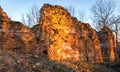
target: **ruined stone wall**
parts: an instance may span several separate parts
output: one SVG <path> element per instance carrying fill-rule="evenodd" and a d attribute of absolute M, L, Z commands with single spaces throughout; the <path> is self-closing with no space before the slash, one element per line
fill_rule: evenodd
<path fill-rule="evenodd" d="M 32 46 L 34 43 L 34 35 L 31 30 L 31 29 L 19 22 L 13 21 L 11 20 L 3 10 L 4 9 L 0 8 L 0 48 L 8 50 L 13 50 L 11 51 L 17 50 L 15 51 L 27 52 L 25 51 L 29 52 L 31 52 L 29 51 L 33 49 L 33 46 Z"/>
<path fill-rule="evenodd" d="M 10 21 L 10 19 L 7 15 L 0 6 L 0 22 L 3 21 Z"/>
<path fill-rule="evenodd" d="M 76 31 L 76 34 L 78 38 L 77 38 L 79 42 L 80 49 L 79 53 L 80 51 L 80 56 L 81 60 L 85 61 L 94 62 L 102 62 L 102 58 L 100 46 L 98 38 L 96 32 L 96 30 L 92 29 L 89 24 L 81 23 L 83 22 L 77 22 L 79 21 L 75 18 L 73 18 L 73 23 L 75 27 Z"/>
<path fill-rule="evenodd" d="M 79 21 L 74 17 L 71 16 L 66 9 L 60 6 L 55 5 L 55 6 L 49 4 L 45 4 L 41 9 L 40 14 L 40 23 L 36 25 L 32 28 L 30 28 L 26 26 L 19 22 L 13 21 L 11 20 L 3 10 L 4 9 L 0 8 L 0 48 L 8 50 L 24 52 L 24 53 L 28 53 L 41 54 L 42 52 L 47 55 L 50 59 L 55 60 L 69 60 L 78 61 L 97 62 L 102 62 L 108 60 L 113 61 L 115 58 L 115 48 L 116 46 L 114 34 L 107 28 L 106 27 L 101 30 L 103 31 L 98 32 L 98 36 L 96 33 L 96 29 L 95 31 L 89 24 L 83 23 Z"/>
<path fill-rule="evenodd" d="M 98 37 L 100 42 L 102 53 L 102 54 L 104 61 L 114 61 L 115 59 L 115 55 L 116 41 L 115 36 L 112 32 L 108 27 L 104 27 L 101 29 L 102 30 L 98 32 Z"/>
<path fill-rule="evenodd" d="M 62 7 L 58 6 L 54 6 L 46 4 L 46 5 L 43 6 L 41 10 L 41 16 L 40 23 L 42 27 L 42 35 L 44 36 L 46 45 L 47 45 L 48 49 L 48 56 L 50 59 L 57 60 L 70 60 L 68 59 L 72 60 L 70 59 L 75 60 L 79 60 L 79 50 L 78 46 L 79 44 L 77 39 L 74 34 L 75 34 L 75 29 L 72 23 L 72 20 L 70 15 L 67 11 L 67 10 Z"/>
<path fill-rule="evenodd" d="M 80 22 L 79 23 L 77 19 L 71 17 L 67 10 L 60 6 L 54 6 L 47 4 L 45 4 L 42 8 L 40 14 L 41 12 L 41 16 L 40 23 L 42 27 L 42 35 L 43 35 L 46 42 L 45 42 L 47 46 L 48 50 L 48 56 L 50 59 L 57 60 L 72 60 L 76 61 L 80 60 L 92 62 L 102 62 L 102 58 L 101 53 L 99 42 L 96 33 L 96 31 L 92 29 L 89 25 L 90 24 L 85 24 Z"/>

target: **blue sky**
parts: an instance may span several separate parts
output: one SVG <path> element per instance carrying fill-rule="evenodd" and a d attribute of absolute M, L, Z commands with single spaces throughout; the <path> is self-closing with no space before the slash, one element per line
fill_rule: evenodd
<path fill-rule="evenodd" d="M 21 15 L 27 13 L 28 9 L 33 6 L 35 5 L 39 6 L 40 9 L 41 7 L 44 3 L 47 3 L 55 5 L 60 5 L 66 7 L 72 6 L 75 7 L 76 10 L 76 15 L 74 16 L 78 17 L 78 14 L 77 13 L 80 11 L 84 10 L 86 14 L 86 16 L 88 16 L 89 18 L 90 12 L 89 14 L 91 6 L 95 3 L 95 0 L 0 0 L 0 4 L 4 10 L 5 11 L 6 11 L 9 17 L 13 20 L 20 21 L 21 19 Z"/>
<path fill-rule="evenodd" d="M 68 7 L 71 6 L 75 7 L 76 11 L 76 15 L 75 15 L 79 20 L 79 15 L 77 14 L 81 12 L 80 11 L 84 10 L 85 13 L 87 18 L 86 21 L 87 22 L 91 23 L 90 16 L 91 15 L 90 10 L 91 6 L 95 3 L 95 0 L 0 0 L 0 4 L 4 10 L 6 13 L 7 11 L 8 16 L 13 20 L 17 21 L 21 21 L 21 16 L 22 14 L 26 14 L 29 8 L 30 8 L 35 5 L 37 5 L 40 9 L 41 7 L 44 3 L 47 3 L 55 5 L 60 5 L 64 7 Z M 120 3 L 120 1 L 118 0 L 114 0 L 119 2 L 116 3 Z"/>

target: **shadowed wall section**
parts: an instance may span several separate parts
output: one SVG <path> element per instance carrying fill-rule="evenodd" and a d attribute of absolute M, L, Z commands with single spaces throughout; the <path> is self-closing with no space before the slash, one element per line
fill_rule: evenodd
<path fill-rule="evenodd" d="M 117 58 L 114 57 L 117 55 L 115 55 L 116 41 L 115 36 L 112 32 L 108 27 L 104 27 L 101 29 L 102 30 L 97 33 L 98 35 L 98 36 L 100 43 L 102 52 L 103 60 L 106 61 L 113 61 Z"/>

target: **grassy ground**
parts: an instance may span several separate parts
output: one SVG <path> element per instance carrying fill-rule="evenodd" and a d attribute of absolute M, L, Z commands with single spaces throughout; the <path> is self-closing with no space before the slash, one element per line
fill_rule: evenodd
<path fill-rule="evenodd" d="M 39 56 L 30 54 L 18 53 L 2 50 L 0 50 L 0 72 L 120 72 L 120 62 L 103 63 L 96 64 L 92 64 L 85 62 L 77 61 L 79 62 L 66 61 L 62 61 L 56 62 L 58 61 L 52 61 L 47 58 L 47 56 Z"/>

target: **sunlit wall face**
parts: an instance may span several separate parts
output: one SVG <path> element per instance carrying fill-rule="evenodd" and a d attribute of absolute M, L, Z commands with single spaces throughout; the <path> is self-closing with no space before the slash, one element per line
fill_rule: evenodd
<path fill-rule="evenodd" d="M 118 33 L 118 42 L 120 42 L 120 30 Z"/>

